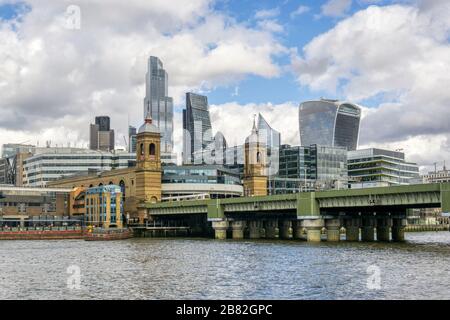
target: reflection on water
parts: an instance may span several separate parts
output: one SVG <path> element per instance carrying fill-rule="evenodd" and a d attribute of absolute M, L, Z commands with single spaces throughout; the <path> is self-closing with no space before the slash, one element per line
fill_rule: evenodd
<path fill-rule="evenodd" d="M 7 299 L 450 299 L 450 232 L 407 234 L 407 242 L 403 244 L 391 243 L 330 243 L 324 242 L 317 244 L 293 241 L 218 241 L 206 239 L 136 239 L 113 242 L 90 242 L 74 240 L 60 241 L 0 241 L 0 299 Z M 71 264 L 81 268 L 81 289 L 75 290 L 68 289 L 67 280 L 71 275 L 66 272 Z M 368 289 L 368 267 L 374 265 L 380 268 L 381 274 L 381 290 Z"/>

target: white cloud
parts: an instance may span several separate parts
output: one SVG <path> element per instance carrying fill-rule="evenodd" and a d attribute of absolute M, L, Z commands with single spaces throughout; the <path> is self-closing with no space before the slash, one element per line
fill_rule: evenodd
<path fill-rule="evenodd" d="M 257 104 L 252 103 L 248 104 L 241 104 L 234 102 L 218 105 L 210 105 L 210 112 L 212 124 L 214 133 L 221 131 L 224 135 L 229 145 L 239 145 L 244 143 L 246 137 L 250 134 L 252 127 L 252 123 L 254 114 L 261 113 L 269 123 L 271 127 L 280 132 L 283 144 L 299 145 L 298 120 L 298 104 L 291 102 L 280 104 L 263 103 Z"/>
<path fill-rule="evenodd" d="M 343 98 L 357 102 L 366 100 L 381 101 L 376 107 L 367 112 L 361 124 L 361 145 L 376 144 L 380 146 L 394 146 L 407 144 L 417 159 L 429 163 L 433 162 L 433 158 L 450 157 L 450 147 L 441 141 L 450 137 L 450 114 L 447 109 L 450 98 L 450 47 L 449 40 L 450 33 L 450 1 L 421 1 L 417 6 L 396 5 L 381 7 L 372 6 L 342 21 L 329 31 L 317 37 L 304 47 L 302 57 L 294 54 L 293 63 L 300 84 L 319 91 L 324 90 Z"/>
<path fill-rule="evenodd" d="M 266 9 L 260 10 L 255 13 L 255 19 L 263 19 L 272 18 L 278 16 L 280 13 L 280 9 L 278 8 L 274 8 L 272 9 Z"/>
<path fill-rule="evenodd" d="M 300 5 L 297 9 L 292 12 L 291 12 L 290 16 L 292 19 L 298 16 L 308 12 L 310 11 L 310 7 L 304 5 Z"/>
<path fill-rule="evenodd" d="M 260 20 L 262 21 L 258 21 L 258 26 L 263 30 L 264 30 L 275 33 L 283 32 L 284 30 L 283 26 L 278 23 L 277 21 L 273 20 Z"/>
<path fill-rule="evenodd" d="M 247 75 L 255 75 L 269 78 L 277 76 L 281 70 L 272 58 L 287 50 L 276 40 L 270 28 L 249 27 L 211 9 L 211 0 L 195 0 L 187 2 L 182 0 L 131 0 L 124 2 L 120 0 L 102 1 L 82 0 L 76 1 L 81 9 L 81 30 L 71 30 L 64 28 L 66 9 L 73 1 L 27 0 L 32 10 L 23 16 L 22 21 L 0 21 L 0 97 L 0 109 L 2 113 L 0 120 L 0 144 L 28 140 L 49 140 L 51 132 L 58 132 L 51 140 L 59 144 L 67 144 L 69 138 L 87 143 L 89 125 L 96 115 L 110 115 L 119 145 L 123 143 L 122 135 L 127 135 L 126 114 L 130 116 L 131 124 L 139 125 L 142 120 L 145 75 L 147 58 L 151 54 L 161 57 L 169 74 L 169 93 L 178 105 L 183 102 L 184 92 L 191 90 L 208 90 L 221 85 L 233 85 Z M 182 126 L 179 121 L 174 126 Z"/>
<path fill-rule="evenodd" d="M 325 4 L 321 6 L 321 14 L 324 16 L 337 17 L 341 17 L 345 15 L 350 9 L 352 4 L 352 0 L 328 0 Z"/>

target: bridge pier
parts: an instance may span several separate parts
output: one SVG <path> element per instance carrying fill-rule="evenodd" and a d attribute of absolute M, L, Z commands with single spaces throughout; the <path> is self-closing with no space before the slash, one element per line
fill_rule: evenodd
<path fill-rule="evenodd" d="M 252 239 L 257 239 L 261 238 L 262 221 L 253 220 L 251 222 L 250 220 L 248 224 L 249 230 L 249 238 Z"/>
<path fill-rule="evenodd" d="M 267 220 L 265 223 L 265 238 L 270 239 L 275 239 L 279 237 L 279 231 L 278 224 L 278 220 Z"/>
<path fill-rule="evenodd" d="M 295 220 L 297 221 L 293 221 L 293 226 L 292 224 L 293 232 L 293 238 L 299 240 L 306 240 L 303 233 L 304 229 L 304 228 L 302 225 L 300 220 Z"/>
<path fill-rule="evenodd" d="M 359 218 L 351 218 L 345 220 L 346 237 L 346 241 L 359 241 L 360 235 L 360 231 L 361 219 Z"/>
<path fill-rule="evenodd" d="M 405 241 L 405 231 L 406 223 L 407 223 L 406 219 L 400 218 L 394 218 L 393 220 L 392 233 L 392 240 L 397 242 L 401 242 Z"/>
<path fill-rule="evenodd" d="M 289 220 L 282 220 L 280 226 L 280 238 L 285 239 L 291 239 L 292 237 L 292 222 Z"/>
<path fill-rule="evenodd" d="M 381 241 L 388 242 L 390 241 L 390 232 L 391 222 L 391 218 L 387 217 L 386 218 L 382 218 L 377 220 L 377 225 L 376 229 L 377 237 L 377 241 Z"/>
<path fill-rule="evenodd" d="M 369 242 L 376 240 L 375 239 L 375 235 L 376 219 L 373 217 L 363 217 L 362 222 L 361 235 L 362 241 Z"/>
<path fill-rule="evenodd" d="M 212 226 L 215 231 L 215 239 L 223 240 L 227 238 L 228 221 L 227 220 L 224 220 L 220 221 L 214 221 L 212 222 Z"/>
<path fill-rule="evenodd" d="M 324 220 L 322 219 L 307 219 L 309 220 L 304 220 L 302 221 L 302 225 L 307 231 L 307 241 L 310 242 L 320 242 L 321 240 L 321 231 L 324 226 Z"/>
<path fill-rule="evenodd" d="M 334 241 L 332 242 L 340 241 L 340 236 L 341 220 L 339 219 L 328 219 L 330 220 L 326 220 L 325 224 L 327 231 L 327 241 Z"/>
<path fill-rule="evenodd" d="M 243 239 L 244 237 L 245 222 L 243 221 L 232 221 L 231 225 L 232 229 L 232 238 L 235 239 Z"/>

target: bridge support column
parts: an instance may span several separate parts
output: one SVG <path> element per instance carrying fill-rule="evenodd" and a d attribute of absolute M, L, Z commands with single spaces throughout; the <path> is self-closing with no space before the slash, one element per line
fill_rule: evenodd
<path fill-rule="evenodd" d="M 293 231 L 293 238 L 296 239 L 300 240 L 305 240 L 304 233 L 303 235 L 304 228 L 301 224 L 301 221 L 299 220 L 295 220 L 297 221 L 293 221 L 293 227 L 292 225 Z"/>
<path fill-rule="evenodd" d="M 220 221 L 213 221 L 212 226 L 215 231 L 215 239 L 218 239 L 223 240 L 227 238 L 228 221 L 227 220 L 224 220 Z"/>
<path fill-rule="evenodd" d="M 235 239 L 242 239 L 244 238 L 244 234 L 245 222 L 243 221 L 234 221 L 231 223 L 232 229 L 232 238 Z"/>
<path fill-rule="evenodd" d="M 370 242 L 375 240 L 375 235 L 376 219 L 373 217 L 366 217 L 362 219 L 362 226 L 361 235 L 362 241 Z"/>
<path fill-rule="evenodd" d="M 359 241 L 360 235 L 360 231 L 361 219 L 359 218 L 350 218 L 345 221 L 346 235 L 346 241 Z"/>
<path fill-rule="evenodd" d="M 279 231 L 278 224 L 278 220 L 269 220 L 265 222 L 265 237 L 268 239 L 275 239 L 279 237 Z"/>
<path fill-rule="evenodd" d="M 252 239 L 259 239 L 261 236 L 262 222 L 260 221 L 251 221 L 248 223 L 249 229 L 249 238 Z"/>
<path fill-rule="evenodd" d="M 292 237 L 292 222 L 289 220 L 282 220 L 280 226 L 280 237 L 283 239 L 291 239 Z"/>
<path fill-rule="evenodd" d="M 390 232 L 391 222 L 391 218 L 387 217 L 386 218 L 382 218 L 377 220 L 377 225 L 376 230 L 377 236 L 377 240 L 386 242 L 390 241 Z"/>
<path fill-rule="evenodd" d="M 398 242 L 406 241 L 405 240 L 405 229 L 407 222 L 407 220 L 402 218 L 394 218 L 393 220 L 392 233 L 392 240 Z"/>
<path fill-rule="evenodd" d="M 341 220 L 339 219 L 328 219 L 330 220 L 326 220 L 325 224 L 327 231 L 327 241 L 331 241 L 335 242 L 336 241 L 340 241 L 340 236 Z"/>
<path fill-rule="evenodd" d="M 303 227 L 306 228 L 307 232 L 307 241 L 310 242 L 320 242 L 321 240 L 321 231 L 324 226 L 324 220 L 322 219 L 313 219 L 309 220 L 303 220 L 302 223 Z"/>

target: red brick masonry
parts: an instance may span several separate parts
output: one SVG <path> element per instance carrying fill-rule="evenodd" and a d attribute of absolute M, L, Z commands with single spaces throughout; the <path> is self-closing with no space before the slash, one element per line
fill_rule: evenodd
<path fill-rule="evenodd" d="M 72 239 L 84 239 L 84 234 L 83 230 L 30 230 L 26 231 L 0 231 L 0 240 L 49 240 Z"/>
<path fill-rule="evenodd" d="M 97 232 L 90 233 L 86 233 L 84 239 L 88 241 L 104 241 L 119 240 L 128 239 L 133 237 L 133 233 L 131 230 L 127 229 L 118 229 L 120 230 L 116 230 L 108 232 L 96 233 Z"/>

